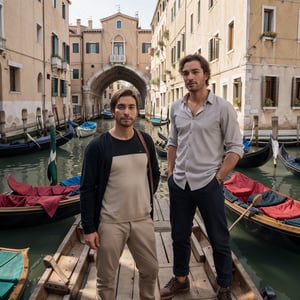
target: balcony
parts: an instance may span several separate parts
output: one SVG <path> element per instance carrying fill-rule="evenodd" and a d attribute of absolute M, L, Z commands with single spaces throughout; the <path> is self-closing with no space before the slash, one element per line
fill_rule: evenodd
<path fill-rule="evenodd" d="M 110 63 L 114 64 L 115 63 L 120 63 L 125 64 L 126 62 L 126 56 L 124 55 L 117 55 L 113 54 L 111 55 L 110 56 Z"/>
<path fill-rule="evenodd" d="M 51 59 L 51 64 L 52 70 L 55 70 L 62 69 L 62 61 L 60 57 L 56 56 L 52 56 Z"/>

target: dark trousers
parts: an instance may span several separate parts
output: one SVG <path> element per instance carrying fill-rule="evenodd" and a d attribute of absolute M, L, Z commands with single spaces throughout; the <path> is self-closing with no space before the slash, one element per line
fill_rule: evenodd
<path fill-rule="evenodd" d="M 230 240 L 225 213 L 223 189 L 215 178 L 206 186 L 192 192 L 187 184 L 184 190 L 177 186 L 173 179 L 172 175 L 168 181 L 170 200 L 170 218 L 172 230 L 173 250 L 174 258 L 173 271 L 175 276 L 184 276 L 189 274 L 189 264 L 191 252 L 191 245 L 190 238 L 192 231 L 192 225 L 197 206 L 204 222 L 213 251 L 213 256 L 217 274 L 217 282 L 222 287 L 230 287 L 232 280 L 232 262 L 230 244 Z"/>

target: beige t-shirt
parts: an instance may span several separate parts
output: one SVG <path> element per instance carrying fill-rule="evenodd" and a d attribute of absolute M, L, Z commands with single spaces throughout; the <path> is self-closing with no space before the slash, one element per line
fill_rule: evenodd
<path fill-rule="evenodd" d="M 149 217 L 151 210 L 149 185 L 147 175 L 147 157 L 146 153 L 135 153 L 135 154 L 116 156 L 113 157 L 111 170 L 106 190 L 104 195 L 100 217 L 100 222 L 113 223 L 125 222 L 141 220 Z"/>

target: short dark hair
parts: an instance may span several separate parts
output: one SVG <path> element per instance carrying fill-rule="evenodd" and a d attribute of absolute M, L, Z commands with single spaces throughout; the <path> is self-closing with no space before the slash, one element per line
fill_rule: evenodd
<path fill-rule="evenodd" d="M 204 57 L 198 54 L 191 54 L 182 58 L 179 63 L 179 71 L 181 75 L 185 64 L 192 61 L 197 61 L 199 62 L 201 67 L 204 70 L 202 71 L 208 75 L 206 82 L 207 87 L 209 85 L 209 81 L 211 74 L 209 63 Z"/>
<path fill-rule="evenodd" d="M 137 110 L 139 110 L 139 106 L 140 98 L 139 96 L 133 89 L 129 88 L 122 88 L 120 89 L 114 93 L 111 99 L 110 105 L 111 111 L 115 111 L 116 106 L 120 98 L 126 96 L 130 96 L 134 98 L 136 103 Z"/>

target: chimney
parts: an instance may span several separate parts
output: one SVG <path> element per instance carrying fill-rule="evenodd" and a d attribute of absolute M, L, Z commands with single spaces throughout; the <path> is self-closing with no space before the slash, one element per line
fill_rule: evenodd
<path fill-rule="evenodd" d="M 81 19 L 78 19 L 76 20 L 77 28 L 76 27 L 77 34 L 80 34 L 81 30 Z"/>
<path fill-rule="evenodd" d="M 93 23 L 92 19 L 89 19 L 88 22 L 88 29 L 92 29 L 93 25 Z"/>

